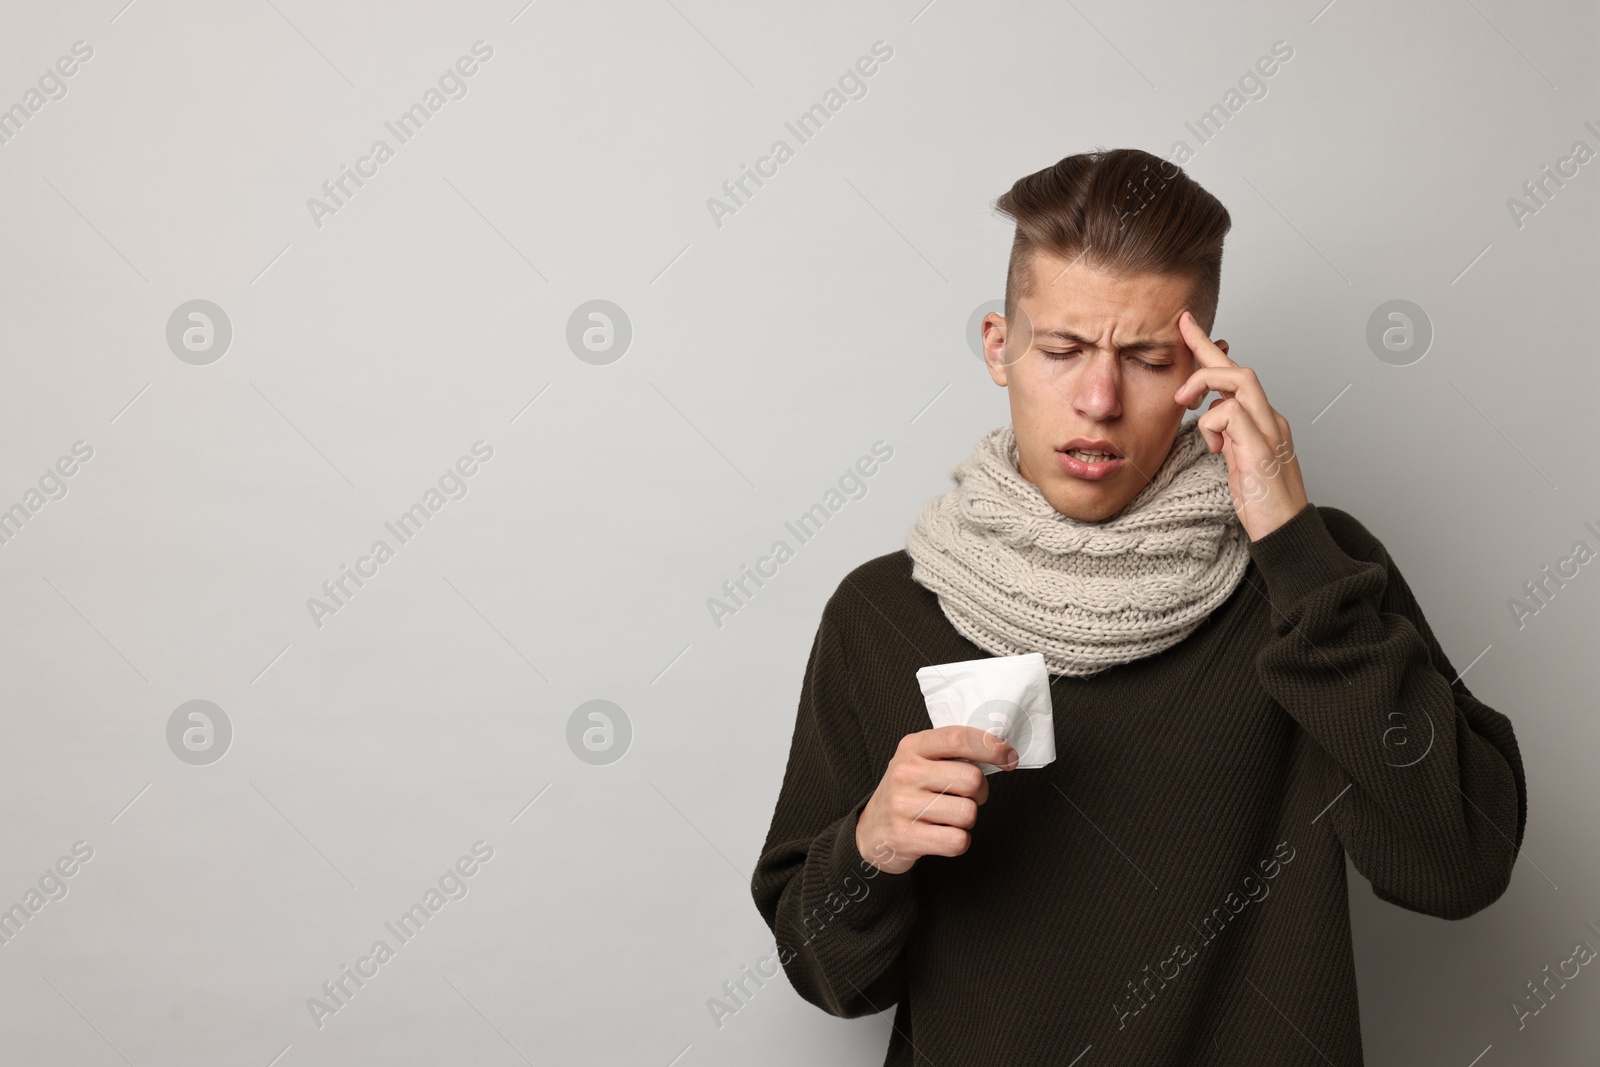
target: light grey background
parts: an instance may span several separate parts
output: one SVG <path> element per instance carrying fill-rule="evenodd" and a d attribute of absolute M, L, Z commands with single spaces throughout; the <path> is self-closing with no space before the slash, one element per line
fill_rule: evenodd
<path fill-rule="evenodd" d="M 1364 1035 L 1370 1064 L 1579 1064 L 1600 1038 L 1600 980 L 1589 967 L 1520 1032 L 1509 1001 L 1600 924 L 1596 565 L 1519 629 L 1506 602 L 1600 523 L 1594 429 L 1597 162 L 1517 226 L 1506 202 L 1581 139 L 1600 149 L 1593 6 L 1480 0 L 1414 3 L 739 4 L 689 0 L 415 3 L 96 1 L 7 5 L 0 34 L 0 107 L 15 103 L 80 39 L 94 54 L 0 151 L 0 309 L 7 374 L 0 395 L 0 507 L 11 507 L 80 439 L 94 454 L 0 551 L 4 747 L 0 747 L 0 906 L 16 901 L 78 840 L 94 855 L 0 952 L 1 1060 L 18 1064 L 881 1063 L 890 1017 L 834 1020 L 772 981 L 718 1027 L 707 1002 L 773 949 L 747 888 L 784 766 L 802 670 L 822 604 L 849 568 L 899 546 L 918 509 L 1007 408 L 963 336 L 974 308 L 1000 297 L 1011 229 L 988 205 L 1017 178 L 1088 147 L 1197 148 L 1186 168 L 1233 212 L 1217 327 L 1292 425 L 1311 500 L 1351 511 L 1385 542 L 1475 693 L 1513 720 L 1530 780 L 1528 835 L 1508 894 L 1486 912 L 1453 924 L 1381 904 L 1351 870 Z M 738 614 L 715 625 L 705 604 L 881 438 L 894 456 Z M 315 225 L 306 204 L 479 39 L 494 55 L 336 214 Z M 306 1005 L 479 840 L 495 850 L 453 899 L 320 1029 Z M 320 628 L 306 605 L 480 439 L 494 456 Z M 1423 360 L 1397 368 L 1367 349 L 1367 317 L 1391 298 L 1422 306 L 1436 334 Z M 191 366 L 166 346 L 168 316 L 194 298 L 220 305 L 234 333 L 220 361 Z M 568 316 L 595 298 L 624 308 L 634 336 L 621 360 L 594 366 L 567 348 Z M 167 747 L 168 717 L 195 698 L 216 702 L 234 729 L 224 757 L 196 767 Z M 574 708 L 613 700 L 634 730 L 624 758 L 600 767 L 579 759 L 566 740 Z M 784 129 L 880 39 L 894 54 L 807 145 Z M 1185 129 L 1281 39 L 1295 54 L 1207 145 Z M 705 202 L 781 137 L 796 154 L 719 228 Z"/>

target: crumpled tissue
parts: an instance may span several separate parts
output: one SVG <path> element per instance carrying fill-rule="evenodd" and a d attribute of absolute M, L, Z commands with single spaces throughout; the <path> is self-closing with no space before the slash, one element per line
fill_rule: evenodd
<path fill-rule="evenodd" d="M 1046 767 L 1056 756 L 1049 680 L 1042 654 L 1036 652 L 1020 655 L 984 658 L 922 667 L 916 673 L 933 727 L 972 725 L 1000 736 L 1019 753 L 1018 769 Z M 971 759 L 988 775 L 1001 769 L 997 765 Z"/>

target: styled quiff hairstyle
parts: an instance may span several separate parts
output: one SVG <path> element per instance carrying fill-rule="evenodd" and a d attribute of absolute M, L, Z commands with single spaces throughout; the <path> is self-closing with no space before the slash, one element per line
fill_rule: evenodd
<path fill-rule="evenodd" d="M 1141 150 L 1124 148 L 1075 154 L 1017 181 L 993 206 L 1016 223 L 1006 280 L 1005 316 L 1010 323 L 1019 297 L 1032 295 L 1031 263 L 1036 250 L 1069 260 L 1080 258 L 1092 269 L 1120 275 L 1147 272 L 1188 276 L 1193 282 L 1190 310 L 1209 334 L 1217 308 L 1224 238 L 1232 223 L 1226 207 L 1173 163 Z"/>

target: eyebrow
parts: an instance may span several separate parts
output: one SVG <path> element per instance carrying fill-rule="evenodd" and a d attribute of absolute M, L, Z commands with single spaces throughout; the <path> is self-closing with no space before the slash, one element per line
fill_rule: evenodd
<path fill-rule="evenodd" d="M 1147 338 L 1140 338 L 1121 345 L 1115 350 L 1123 352 L 1154 352 L 1176 348 L 1176 341 L 1163 341 Z M 1035 337 L 1051 338 L 1091 347 L 1097 347 L 1094 341 L 1061 327 L 1035 329 Z"/>

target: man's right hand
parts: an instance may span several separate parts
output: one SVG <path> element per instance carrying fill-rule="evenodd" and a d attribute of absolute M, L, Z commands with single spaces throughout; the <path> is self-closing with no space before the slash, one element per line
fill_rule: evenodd
<path fill-rule="evenodd" d="M 973 726 L 951 725 L 904 735 L 878 786 L 862 810 L 856 829 L 856 845 L 862 857 L 885 873 L 902 874 L 924 855 L 958 856 L 970 846 L 970 828 L 975 824 L 978 806 L 987 800 L 989 793 L 987 778 L 973 760 L 1013 769 L 1018 757 L 1015 749 L 995 735 Z"/>

